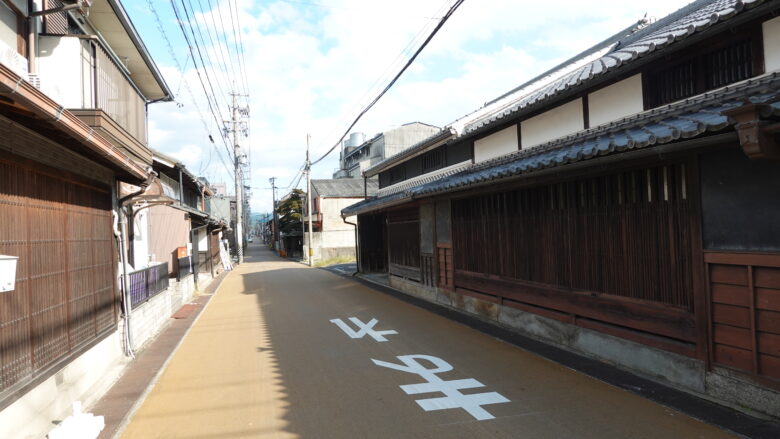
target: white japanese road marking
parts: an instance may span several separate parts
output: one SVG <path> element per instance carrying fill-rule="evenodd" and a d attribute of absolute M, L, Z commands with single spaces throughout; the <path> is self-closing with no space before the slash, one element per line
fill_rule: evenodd
<path fill-rule="evenodd" d="M 329 321 L 335 324 L 352 339 L 362 338 L 366 335 L 368 335 L 378 342 L 384 342 L 388 341 L 383 335 L 399 334 L 394 330 L 375 331 L 373 328 L 378 322 L 377 320 L 372 318 L 367 324 L 354 317 L 350 317 L 349 319 L 359 330 L 355 331 L 351 328 L 343 321 L 340 319 L 333 319 Z"/>
<path fill-rule="evenodd" d="M 440 392 L 447 396 L 441 397 L 416 400 L 417 404 L 426 411 L 462 408 L 477 420 L 485 420 L 494 419 L 494 416 L 480 406 L 486 405 L 511 402 L 510 400 L 496 392 L 489 392 L 474 394 L 463 394 L 459 390 L 486 387 L 476 379 L 465 379 L 444 381 L 435 374 L 451 371 L 453 367 L 445 361 L 436 357 L 425 355 L 407 355 L 397 357 L 404 365 L 395 364 L 372 359 L 375 364 L 379 366 L 419 375 L 428 382 L 419 384 L 403 385 L 399 387 L 407 394 L 416 394 L 436 392 Z M 428 369 L 417 360 L 426 360 L 434 364 L 434 368 Z"/>

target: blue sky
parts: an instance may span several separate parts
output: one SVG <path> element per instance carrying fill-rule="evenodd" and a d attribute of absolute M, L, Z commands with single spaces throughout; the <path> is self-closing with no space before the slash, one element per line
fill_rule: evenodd
<path fill-rule="evenodd" d="M 241 27 L 251 112 L 249 135 L 244 144 L 250 149 L 252 165 L 252 211 L 269 211 L 271 204 L 268 177 L 276 176 L 282 189 L 290 183 L 305 158 L 306 133 L 312 134 L 312 158 L 317 158 L 334 145 L 361 107 L 385 85 L 453 0 L 269 0 L 183 0 L 200 12 L 202 34 L 216 35 L 218 29 L 208 23 L 228 22 L 229 7 L 235 3 Z M 370 136 L 387 128 L 416 120 L 442 127 L 492 99 L 639 20 L 645 15 L 659 18 L 689 3 L 685 0 L 630 1 L 604 0 L 597 2 L 570 0 L 525 1 L 507 0 L 466 0 L 408 71 L 354 129 Z M 226 147 L 208 142 L 207 131 L 217 139 L 220 131 L 209 112 L 198 77 L 169 1 L 151 0 L 180 64 L 188 64 L 183 73 L 177 69 L 146 0 L 125 0 L 123 4 L 169 85 L 177 95 L 177 103 L 155 104 L 150 107 L 150 145 L 183 161 L 192 171 L 205 175 L 211 182 L 230 181 L 216 153 Z M 214 80 L 223 118 L 227 118 L 227 94 L 232 88 L 231 67 L 215 66 L 209 71 Z M 313 178 L 330 178 L 338 163 L 338 150 L 313 168 Z M 215 63 L 225 56 L 225 43 L 215 47 L 206 47 Z M 231 52 L 234 39 L 230 24 L 224 38 Z"/>

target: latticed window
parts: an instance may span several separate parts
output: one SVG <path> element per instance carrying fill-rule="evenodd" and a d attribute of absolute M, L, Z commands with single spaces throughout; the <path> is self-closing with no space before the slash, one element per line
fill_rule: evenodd
<path fill-rule="evenodd" d="M 645 73 L 646 109 L 654 108 L 734 83 L 751 77 L 761 73 L 760 60 L 756 58 L 756 52 L 761 50 L 755 46 L 760 37 L 751 35 L 732 39 L 725 44 L 693 47 L 688 53 L 667 62 L 660 62 L 663 67 Z"/>

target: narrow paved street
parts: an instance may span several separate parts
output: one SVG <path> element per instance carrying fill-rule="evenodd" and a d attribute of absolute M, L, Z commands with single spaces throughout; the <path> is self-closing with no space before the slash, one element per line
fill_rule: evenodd
<path fill-rule="evenodd" d="M 280 259 L 257 243 L 252 246 L 246 263 L 229 275 L 179 348 L 167 368 L 122 435 L 127 438 L 232 438 L 236 437 L 313 438 L 651 438 L 665 437 L 706 438 L 731 437 L 728 433 L 647 400 L 565 368 L 476 331 L 335 274 Z"/>

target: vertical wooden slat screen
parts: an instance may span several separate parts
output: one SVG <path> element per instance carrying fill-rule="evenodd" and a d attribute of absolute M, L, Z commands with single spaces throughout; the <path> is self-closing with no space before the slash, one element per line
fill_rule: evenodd
<path fill-rule="evenodd" d="M 419 208 L 415 207 L 410 209 L 388 212 L 387 217 L 388 244 L 389 254 L 389 273 L 415 280 L 421 280 L 420 227 Z"/>
<path fill-rule="evenodd" d="M 113 238 L 111 223 L 111 196 L 109 191 L 77 183 L 4 160 L 0 160 L 0 254 L 20 257 L 15 290 L 0 295 L 0 398 L 16 387 L 45 372 L 49 366 L 67 357 L 114 328 L 116 323 Z"/>
<path fill-rule="evenodd" d="M 458 200 L 452 202 L 454 269 L 554 286 L 661 303 L 690 310 L 692 306 L 692 284 L 693 272 L 691 234 L 692 207 L 685 185 L 685 165 L 676 164 L 622 172 L 609 175 Z"/>
<path fill-rule="evenodd" d="M 102 47 L 98 46 L 96 50 L 97 76 L 97 100 L 98 108 L 102 109 L 115 121 L 142 143 L 146 145 L 146 117 L 144 100 L 126 78 L 120 69 L 108 55 Z"/>

